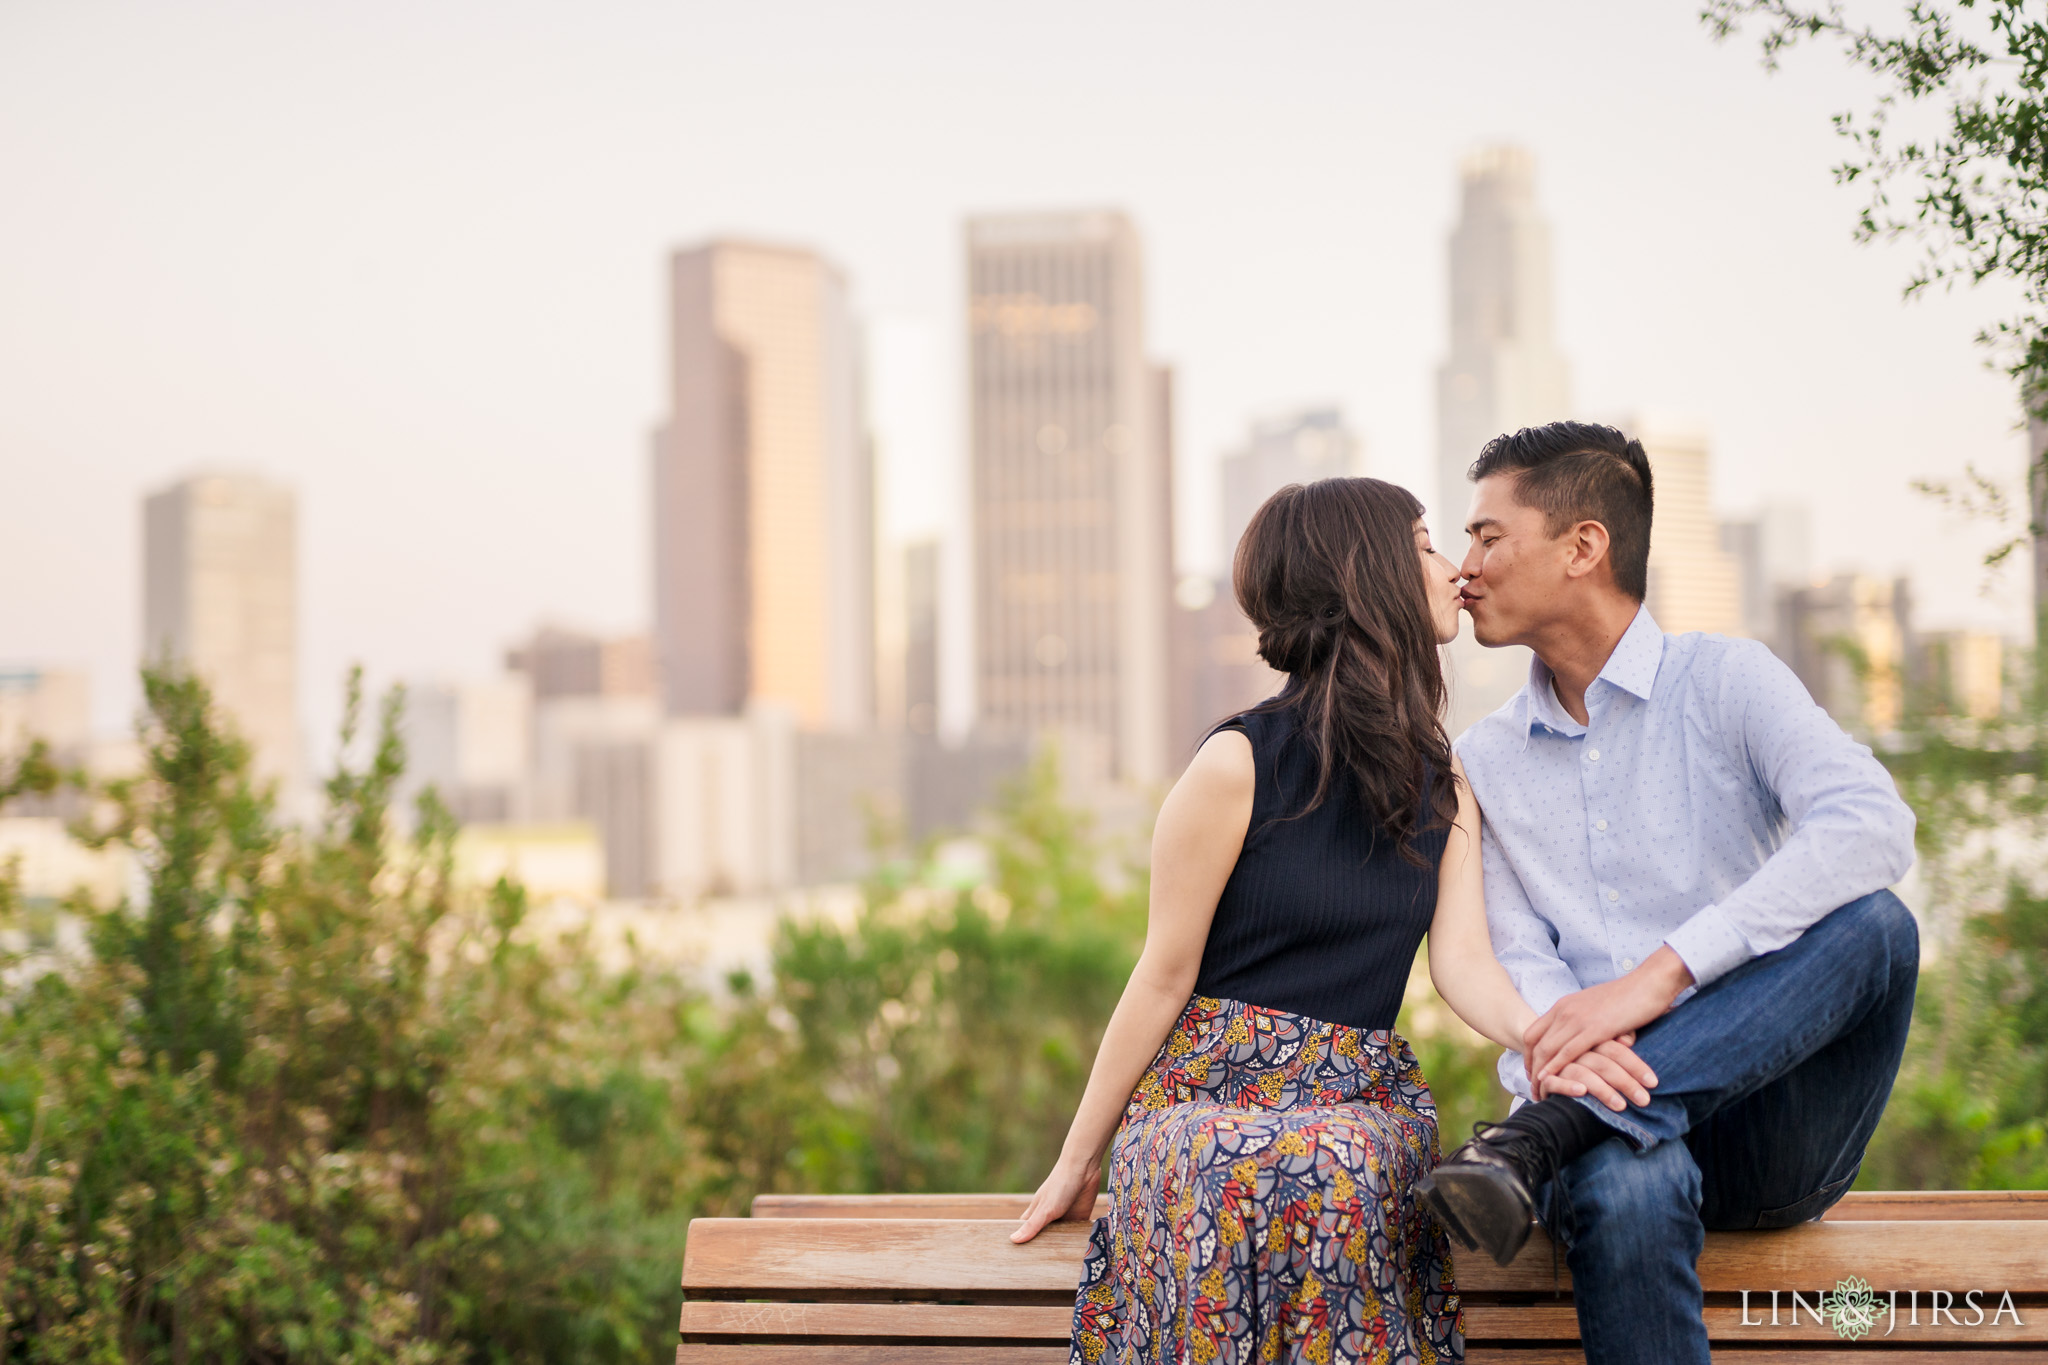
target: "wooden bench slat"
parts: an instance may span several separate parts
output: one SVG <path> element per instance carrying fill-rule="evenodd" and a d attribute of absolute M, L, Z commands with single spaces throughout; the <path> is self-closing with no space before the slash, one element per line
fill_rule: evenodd
<path fill-rule="evenodd" d="M 699 1344 L 683 1343 L 676 1352 L 676 1365 L 822 1365 L 966 1365 L 1067 1365 L 1069 1346 L 941 1346 L 889 1345 L 728 1343 Z"/>
<path fill-rule="evenodd" d="M 1982 1346 L 2048 1342 L 2048 1306 L 2034 1301 L 2018 1308 L 2022 1326 L 2013 1327 L 2009 1316 L 1995 1331 L 1987 1323 L 1999 1305 L 1995 1294 L 1984 1304 L 1985 1323 L 1976 1327 L 1928 1323 L 1929 1307 L 1924 1294 L 1919 1305 L 1920 1326 L 1912 1326 L 1906 1301 L 1900 1300 L 1900 1325 L 1887 1335 L 1883 1324 L 1860 1344 L 1863 1349 L 1917 1347 L 1931 1345 Z M 1568 1301 L 1509 1305 L 1477 1304 L 1466 1307 L 1467 1340 L 1495 1343 L 1552 1342 L 1577 1339 L 1578 1330 L 1575 1310 Z M 1790 1325 L 1790 1298 L 1781 1294 L 1778 1325 L 1770 1325 L 1769 1296 L 1752 1295 L 1747 1326 L 1740 1306 L 1708 1305 L 1704 1314 L 1709 1336 L 1718 1349 L 1724 1345 L 1804 1341 L 1835 1345 L 1840 1340 L 1833 1330 L 1802 1309 L 1798 1328 Z M 1958 1305 L 1958 1323 L 1967 1323 L 1972 1316 Z M 1804 1295 L 1811 1306 L 1813 1294 Z"/>
<path fill-rule="evenodd" d="M 967 1194 L 758 1195 L 751 1204 L 754 1218 L 946 1218 L 1013 1219 L 1020 1217 L 1031 1196 L 1023 1194 Z M 2032 1191 L 1853 1191 L 1827 1212 L 1823 1221 L 1872 1221 L 2048 1220 L 2048 1190 Z M 1100 1196 L 1092 1215 L 1100 1218 L 1107 1210 L 1107 1196 Z"/>
<path fill-rule="evenodd" d="M 751 1203 L 752 1218 L 828 1218 L 1019 1219 L 1032 1196 L 1024 1194 L 969 1194 L 757 1195 Z M 1098 1196 L 1091 1217 L 1101 1217 L 1107 1212 L 1108 1197 Z"/>
<path fill-rule="evenodd" d="M 917 1303 L 815 1303 L 694 1301 L 684 1303 L 680 1326 L 683 1335 L 751 1335 L 901 1337 L 976 1339 L 1034 1339 L 1064 1343 L 1069 1337 L 1073 1312 L 1071 1305 L 989 1305 Z"/>
<path fill-rule="evenodd" d="M 1022 1247 L 1008 1242 L 1009 1220 L 696 1219 L 691 1222 L 683 1275 L 684 1289 L 727 1291 L 727 1297 L 811 1297 L 834 1290 L 891 1291 L 910 1297 L 997 1292 L 1073 1292 L 1089 1229 L 1087 1223 L 1058 1223 Z M 1840 1278 L 1859 1275 L 1878 1288 L 1982 1288 L 2019 1293 L 2048 1292 L 2048 1222 L 1909 1222 L 1817 1222 L 1773 1233 L 1710 1233 L 1698 1267 L 1707 1292 L 1831 1287 Z M 1455 1263 L 1459 1287 L 1470 1293 L 1547 1293 L 1553 1290 L 1551 1245 L 1539 1232 L 1512 1266 L 1501 1269 L 1482 1257 L 1461 1254 Z M 1559 1267 L 1557 1285 L 1569 1288 L 1569 1274 Z"/>
<path fill-rule="evenodd" d="M 760 1290 L 769 1294 L 806 1297 L 834 1290 L 898 1291 L 944 1297 L 979 1292 L 1057 1292 L 1074 1293 L 1091 1225 L 1079 1222 L 1054 1224 L 1029 1244 L 1010 1244 L 1013 1220 L 693 1219 L 690 1225 L 683 1267 L 683 1289 Z"/>
<path fill-rule="evenodd" d="M 1994 1289 L 2018 1294 L 2048 1292 L 2048 1223 L 2021 1221 L 1822 1221 L 1766 1233 L 1709 1233 L 1697 1267 L 1706 1292 L 1830 1289 L 1840 1279 L 1859 1275 L 1878 1289 Z M 1551 1242 L 1538 1230 L 1513 1264 L 1504 1268 L 1472 1253 L 1454 1255 L 1454 1268 L 1459 1289 L 1472 1293 L 1550 1292 L 1553 1288 Z M 1569 1290 L 1569 1273 L 1558 1256 L 1557 1285 Z"/>
<path fill-rule="evenodd" d="M 685 1304 L 680 1325 L 684 1336 L 918 1337 L 964 1341 L 1002 1339 L 1064 1343 L 1070 1329 L 1071 1309 L 1065 1305 L 1005 1305 L 790 1303 L 694 1301 Z M 2031 1302 L 2020 1309 L 2021 1326 L 1930 1325 L 1928 1304 L 1922 1299 L 1919 1326 L 1912 1325 L 1903 1302 L 1899 1327 L 1867 1338 L 1863 1348 L 2048 1343 L 2048 1305 Z M 1559 1342 L 1577 1338 L 1575 1309 L 1567 1301 L 1512 1305 L 1476 1304 L 1466 1309 L 1468 1339 L 1488 1343 Z M 1747 1325 L 1740 1306 L 1708 1305 L 1705 1315 L 1710 1338 L 1719 1344 L 1807 1341 L 1833 1345 L 1838 1339 L 1832 1330 L 1802 1310 L 1798 1327 L 1790 1325 L 1790 1297 L 1781 1297 L 1778 1325 L 1771 1325 L 1768 1295 L 1753 1296 Z M 1957 1320 L 1965 1324 L 1971 1315 L 1958 1303 Z M 1983 1304 L 1987 1315 L 1997 1310 L 1996 1298 Z"/>
<path fill-rule="evenodd" d="M 2022 1347 L 2012 1350 L 1943 1350 L 1923 1352 L 1866 1346 L 1832 1350 L 1773 1347 L 1747 1349 L 1717 1344 L 1712 1352 L 1715 1362 L 1738 1362 L 1742 1365 L 1868 1365 L 1873 1361 L 1921 1359 L 1943 1365 L 2017 1365 L 2048 1361 L 2048 1351 Z M 1585 1365 L 1586 1355 L 1576 1346 L 1547 1345 L 1524 1347 L 1485 1346 L 1467 1350 L 1467 1365 Z"/>
<path fill-rule="evenodd" d="M 2019 1191 L 1852 1191 L 1826 1213 L 1823 1221 L 1849 1221 L 1880 1220 L 1889 1221 L 2048 1220 L 2048 1190 Z"/>

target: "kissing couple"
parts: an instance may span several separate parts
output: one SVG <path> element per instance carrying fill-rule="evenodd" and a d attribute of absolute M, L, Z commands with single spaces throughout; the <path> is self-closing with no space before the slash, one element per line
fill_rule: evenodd
<path fill-rule="evenodd" d="M 1475 461 L 1462 563 L 1440 554 L 1410 492 L 1374 478 L 1338 478 L 1280 490 L 1258 510 L 1235 550 L 1232 586 L 1282 690 L 1212 731 L 1163 802 L 1154 831 L 1146 945 L 1108 1025 L 1063 1150 L 1012 1237 L 1026 1242 L 1055 1218 L 1087 1219 L 1108 1168 L 1108 1214 L 1095 1222 L 1076 1297 L 1071 1357 L 1077 1361 L 1458 1362 L 1465 1350 L 1451 1239 L 1506 1265 L 1539 1221 L 1566 1250 L 1583 1348 L 1593 1365 L 1709 1365 L 1696 1260 L 1707 1229 L 1779 1228 L 1818 1217 L 1850 1187 L 1885 1104 L 1907 1039 L 1920 953 L 1914 917 L 1888 889 L 1911 865 L 1914 819 L 1882 766 L 1819 708 L 1786 666 L 1757 641 L 1663 632 L 1646 608 L 1653 474 L 1642 444 L 1607 426 L 1560 422 L 1494 438 Z M 1464 1022 L 1505 1049 L 1499 1072 L 1515 1106 L 1439 1163 L 1435 1104 L 1409 1045 L 1392 1029 L 1423 940 L 1435 989 Z M 1465 612 L 1482 646 L 1529 645 L 1535 656 L 1522 691 L 1451 743 L 1440 652 Z"/>

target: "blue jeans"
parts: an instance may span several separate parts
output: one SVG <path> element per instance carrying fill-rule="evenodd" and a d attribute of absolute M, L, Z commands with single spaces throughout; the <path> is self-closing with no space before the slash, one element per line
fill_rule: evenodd
<path fill-rule="evenodd" d="M 1621 1133 L 1575 1161 L 1539 1199 L 1552 1232 L 1566 1243 L 1581 1336 L 1589 1365 L 1710 1365 L 1696 1262 L 1707 1230 L 1778 1228 L 1817 1218 L 1850 1187 L 1888 1098 L 1909 1030 L 1919 961 L 1918 926 L 1894 894 L 1882 890 L 1836 909 L 1785 948 L 1750 960 L 1640 1031 L 1635 1050 L 1659 1078 L 1649 1106 L 1617 1114 L 1589 1099 L 1581 1101 Z"/>

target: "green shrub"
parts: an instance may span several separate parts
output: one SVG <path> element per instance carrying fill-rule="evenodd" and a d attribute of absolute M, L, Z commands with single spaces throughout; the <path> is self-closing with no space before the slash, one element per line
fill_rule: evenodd
<path fill-rule="evenodd" d="M 8 1361 L 351 1362 L 666 1360 L 672 1355 L 683 1231 L 693 1213 L 742 1213 L 757 1191 L 1030 1189 L 1050 1165 L 1143 932 L 1144 879 L 1118 876 L 1083 819 L 1062 805 L 1049 758 L 1012 791 L 986 833 L 993 875 L 973 891 L 946 885 L 928 850 L 877 878 L 855 923 L 789 922 L 780 929 L 770 984 L 740 982 L 723 1005 L 645 963 L 607 973 L 576 937 L 540 948 L 524 930 L 525 892 L 503 881 L 486 895 L 460 894 L 450 881 L 452 822 L 428 794 L 409 842 L 393 839 L 390 798 L 403 766 L 394 693 L 360 768 L 344 763 L 327 786 L 328 816 L 314 831 L 283 830 L 199 682 L 147 673 L 144 773 L 100 789 L 89 841 L 133 848 L 147 873 L 140 904 L 68 906 L 90 926 L 90 953 L 13 987 L 0 1005 L 0 1347 Z M 0 785 L 0 797 L 51 790 L 57 776 L 40 750 Z M 342 751 L 354 748 L 360 697 L 352 682 Z M 23 912 L 10 879 L 0 874 L 0 917 Z"/>
<path fill-rule="evenodd" d="M 695 1081 L 701 1118 L 726 1191 L 720 1206 L 740 1212 L 743 1197 L 757 1191 L 1029 1191 L 1044 1177 L 1057 1155 L 1103 1030 L 1142 944 L 1146 890 L 1142 874 L 1105 878 L 1106 854 L 1084 817 L 1060 803 L 1057 767 L 1047 755 L 1005 794 L 988 831 L 992 876 L 972 891 L 945 886 L 929 850 L 872 882 L 856 922 L 844 927 L 825 921 L 783 925 L 775 953 L 774 979 L 767 992 L 748 991 Z"/>
<path fill-rule="evenodd" d="M 392 696 L 367 763 L 332 778 L 326 824 L 304 835 L 282 832 L 249 776 L 246 750 L 215 723 L 204 688 L 190 678 L 147 674 L 146 771 L 107 790 L 94 840 L 133 847 L 147 872 L 143 904 L 71 907 L 91 925 L 91 955 L 13 992 L 0 1020 L 0 1318 L 10 1361 L 236 1361 L 651 1360 L 671 1342 L 674 1265 L 697 1171 L 681 1075 L 708 1006 L 674 978 L 605 978 L 573 942 L 545 955 L 519 936 L 525 896 L 509 883 L 467 903 L 449 885 L 451 822 L 428 798 L 409 846 L 388 837 L 389 797 L 402 765 Z M 344 748 L 353 737 L 358 698 L 352 685 Z"/>

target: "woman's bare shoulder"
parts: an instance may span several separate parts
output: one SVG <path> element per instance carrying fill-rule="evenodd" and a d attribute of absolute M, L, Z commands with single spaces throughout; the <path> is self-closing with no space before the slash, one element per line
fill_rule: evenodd
<path fill-rule="evenodd" d="M 1254 764 L 1252 745 L 1248 734 L 1241 728 L 1223 728 L 1212 733 L 1199 748 L 1189 768 L 1190 773 L 1198 768 L 1220 776 L 1235 775 L 1251 776 Z"/>
<path fill-rule="evenodd" d="M 1243 730 L 1233 728 L 1217 730 L 1204 741 L 1176 786 L 1190 795 L 1205 799 L 1249 798 L 1255 778 L 1254 756 L 1249 738 Z"/>
<path fill-rule="evenodd" d="M 1219 730 L 1206 739 L 1169 793 L 1160 810 L 1155 836 L 1184 851 L 1195 849 L 1220 851 L 1227 847 L 1233 857 L 1247 829 L 1254 802 L 1255 775 L 1253 749 L 1247 736 L 1239 730 Z"/>

